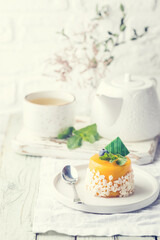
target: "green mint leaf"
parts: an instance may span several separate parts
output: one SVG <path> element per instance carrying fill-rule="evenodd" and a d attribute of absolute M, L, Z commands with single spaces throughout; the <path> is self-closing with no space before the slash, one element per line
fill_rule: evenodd
<path fill-rule="evenodd" d="M 100 157 L 101 160 L 105 160 L 111 162 L 111 163 L 117 159 L 117 157 L 111 153 L 105 153 L 103 154 L 105 155 L 101 156 Z"/>
<path fill-rule="evenodd" d="M 101 138 L 100 137 L 100 136 L 97 131 L 97 125 L 95 124 L 91 124 L 93 125 L 90 125 L 79 130 L 74 130 L 73 133 L 78 136 L 80 136 L 83 140 L 88 142 L 93 143 Z"/>
<path fill-rule="evenodd" d="M 88 135 L 90 136 L 84 135 L 83 138 L 83 140 L 88 142 L 93 143 L 96 141 L 94 135 Z"/>
<path fill-rule="evenodd" d="M 68 139 L 67 142 L 67 147 L 70 149 L 74 149 L 80 147 L 82 144 L 82 140 L 92 143 L 93 143 L 101 138 L 97 131 L 97 127 L 96 124 L 93 124 L 79 130 L 75 130 L 75 129 L 76 128 L 72 127 L 67 128 L 60 133 L 57 138 L 60 139 Z"/>
<path fill-rule="evenodd" d="M 117 154 L 118 158 L 118 161 L 117 159 L 116 163 L 121 166 L 125 164 L 127 160 L 127 158 L 122 156 L 119 154 Z"/>
<path fill-rule="evenodd" d="M 111 163 L 115 161 L 116 161 L 116 164 L 121 166 L 125 164 L 127 160 L 127 158 L 122 156 L 122 155 L 119 154 L 115 155 L 111 153 L 104 153 L 104 155 L 99 157 L 101 158 L 99 159 L 107 161 Z"/>
<path fill-rule="evenodd" d="M 85 141 L 92 143 L 94 143 L 94 142 L 99 140 L 100 139 L 100 135 L 96 132 L 92 132 L 92 134 L 88 135 L 89 134 L 85 134 L 82 136 L 81 134 L 82 139 Z"/>
<path fill-rule="evenodd" d="M 98 141 L 101 138 L 98 132 L 97 132 L 97 130 L 96 131 L 94 134 L 95 141 Z M 97 129 L 97 128 L 96 128 Z"/>
<path fill-rule="evenodd" d="M 57 138 L 60 139 L 65 139 L 71 136 L 74 129 L 74 127 L 69 127 L 65 129 L 60 133 L 58 134 Z"/>
<path fill-rule="evenodd" d="M 82 138 L 80 136 L 76 135 L 75 135 L 71 137 L 70 137 L 67 142 L 67 147 L 70 149 L 74 149 L 80 147 L 82 144 Z"/>
<path fill-rule="evenodd" d="M 124 11 L 124 5 L 122 4 L 120 4 L 120 9 L 123 13 Z"/>

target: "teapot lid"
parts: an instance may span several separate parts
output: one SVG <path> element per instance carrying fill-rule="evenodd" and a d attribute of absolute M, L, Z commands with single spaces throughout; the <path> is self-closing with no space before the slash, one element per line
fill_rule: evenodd
<path fill-rule="evenodd" d="M 140 76 L 132 76 L 128 73 L 126 73 L 124 79 L 123 77 L 123 81 L 120 77 L 119 80 L 112 79 L 114 80 L 111 81 L 111 85 L 122 88 L 124 89 L 124 88 L 129 90 L 132 89 L 142 89 L 150 87 L 152 85 L 153 85 L 152 79 L 148 79 L 144 77 Z"/>
<path fill-rule="evenodd" d="M 128 92 L 139 90 L 143 90 L 152 86 L 155 85 L 155 80 L 144 77 L 136 77 L 138 76 L 131 77 L 131 75 L 127 73 L 126 75 L 125 73 L 125 78 L 119 77 L 119 79 L 113 79 L 110 81 L 101 83 L 97 90 L 97 94 L 100 95 L 104 95 L 115 98 L 115 97 L 118 98 L 124 96 L 121 94 Z"/>

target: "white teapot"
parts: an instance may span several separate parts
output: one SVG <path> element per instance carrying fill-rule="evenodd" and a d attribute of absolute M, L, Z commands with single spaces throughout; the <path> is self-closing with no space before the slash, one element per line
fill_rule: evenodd
<path fill-rule="evenodd" d="M 156 81 L 152 79 L 137 78 L 131 79 L 128 74 L 124 80 L 120 82 L 116 81 L 106 82 L 102 82 L 98 88 L 96 96 L 93 102 L 92 113 L 92 121 L 96 122 L 99 134 L 104 137 L 109 139 L 113 139 L 118 136 L 125 141 L 132 142 L 137 141 L 141 141 L 153 138 L 160 133 L 160 106 L 158 97 L 156 91 Z"/>

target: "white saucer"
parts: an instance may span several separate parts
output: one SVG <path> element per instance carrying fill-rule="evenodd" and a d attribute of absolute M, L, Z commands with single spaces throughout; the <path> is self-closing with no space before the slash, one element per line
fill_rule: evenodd
<path fill-rule="evenodd" d="M 91 195 L 86 191 L 85 186 L 85 180 L 86 172 L 88 165 L 80 165 L 76 166 L 79 176 L 79 180 L 76 186 L 77 191 L 80 198 L 85 204 L 77 204 L 73 202 L 73 190 L 71 185 L 67 184 L 63 181 L 61 177 L 61 173 L 57 174 L 54 179 L 53 184 L 54 191 L 56 199 L 63 204 L 71 208 L 82 211 L 86 212 L 95 213 L 116 213 L 129 212 L 137 210 L 148 206 L 156 200 L 159 194 L 159 185 L 156 179 L 151 175 L 137 167 L 133 166 L 134 175 L 135 179 L 135 190 L 134 194 L 128 197 L 122 198 L 105 198 L 95 197 Z"/>

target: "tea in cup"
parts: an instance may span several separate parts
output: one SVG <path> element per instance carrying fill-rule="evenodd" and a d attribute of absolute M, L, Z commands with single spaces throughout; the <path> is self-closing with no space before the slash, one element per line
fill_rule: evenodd
<path fill-rule="evenodd" d="M 36 135 L 40 137 L 44 137 L 48 138 L 55 137 L 63 130 L 68 127 L 74 125 L 75 109 L 75 97 L 71 94 L 67 92 L 63 91 L 47 91 L 43 92 L 38 92 L 32 93 L 26 96 L 24 100 L 23 118 L 24 128 Z"/>

